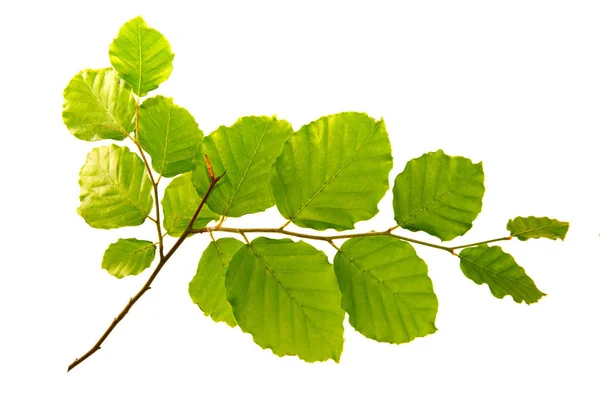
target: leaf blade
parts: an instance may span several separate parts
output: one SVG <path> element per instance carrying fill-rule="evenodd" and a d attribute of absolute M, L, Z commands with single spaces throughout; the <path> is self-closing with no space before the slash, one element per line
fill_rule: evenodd
<path fill-rule="evenodd" d="M 226 297 L 225 280 L 225 275 L 232 257 L 240 248 L 244 246 L 244 243 L 236 239 L 230 238 L 222 238 L 212 242 L 208 245 L 199 261 L 196 274 L 190 282 L 188 291 L 193 302 L 203 311 L 206 316 L 210 316 L 215 322 L 224 322 L 234 328 L 237 324 L 231 306 L 227 301 Z"/>
<path fill-rule="evenodd" d="M 338 362 L 342 351 L 343 343 L 343 323 L 344 314 L 340 306 L 341 297 L 336 281 L 335 274 L 324 253 L 303 242 L 293 242 L 288 239 L 277 240 L 265 238 L 258 238 L 245 245 L 232 258 L 226 276 L 227 299 L 231 305 L 238 324 L 243 331 L 251 334 L 258 345 L 264 348 L 269 348 L 277 355 L 296 355 L 307 362 L 324 361 L 331 358 Z"/>
<path fill-rule="evenodd" d="M 62 114 L 65 125 L 76 138 L 87 141 L 95 141 L 107 139 L 122 140 L 134 130 L 135 100 L 129 85 L 118 77 L 116 71 L 111 68 L 97 70 L 84 70 L 74 76 L 63 92 L 64 101 Z"/>
<path fill-rule="evenodd" d="M 560 221 L 546 217 L 517 217 L 508 221 L 507 228 L 513 237 L 517 237 L 520 241 L 525 241 L 529 239 L 545 238 L 553 240 L 559 239 L 564 240 L 569 228 L 569 223 Z"/>
<path fill-rule="evenodd" d="M 111 44 L 109 50 L 110 61 L 121 77 L 132 86 L 135 93 L 140 97 L 155 89 L 163 82 L 167 80 L 172 71 L 172 63 L 174 56 L 169 43 L 161 33 L 147 26 L 144 20 L 139 16 L 124 24 L 120 29 L 118 35 Z"/>
<path fill-rule="evenodd" d="M 473 164 L 469 159 L 462 157 L 451 157 L 440 151 L 425 154 L 408 162 L 403 172 L 396 177 L 393 192 L 394 196 L 393 203 L 395 219 L 400 227 L 413 231 L 424 231 L 445 241 L 451 240 L 464 234 L 472 227 L 472 223 L 480 212 L 482 207 L 482 200 L 485 189 L 483 182 L 484 176 L 482 163 Z"/>
<path fill-rule="evenodd" d="M 437 298 L 433 290 L 433 285 L 427 273 L 427 266 L 423 260 L 419 258 L 411 245 L 394 237 L 372 237 L 354 238 L 344 242 L 334 259 L 334 267 L 342 295 L 342 307 L 349 315 L 350 324 L 364 336 L 378 341 L 398 344 L 409 342 L 418 337 L 422 337 L 436 332 L 435 322 L 438 306 Z"/>
<path fill-rule="evenodd" d="M 241 118 L 229 127 L 221 126 L 204 139 L 202 146 L 202 150 L 195 161 L 196 165 L 193 172 L 193 181 L 199 193 L 204 193 L 210 185 L 210 180 L 206 164 L 203 157 L 205 153 L 210 160 L 216 175 L 228 171 L 206 203 L 217 214 L 233 217 L 238 217 L 248 214 L 263 211 L 275 204 L 271 192 L 268 175 L 272 164 L 279 153 L 284 143 L 292 133 L 291 125 L 286 121 L 280 120 L 275 117 L 251 117 Z"/>
<path fill-rule="evenodd" d="M 460 265 L 461 269 L 467 277 L 479 285 L 483 283 L 486 283 L 494 297 L 502 298 L 509 294 L 515 302 L 520 303 L 524 301 L 528 304 L 536 303 L 540 298 L 546 295 L 538 289 L 532 279 L 526 275 L 525 270 L 520 266 L 516 262 L 512 256 L 502 251 L 501 247 L 495 246 L 480 245 L 476 247 L 465 248 L 457 255 L 461 258 Z"/>
<path fill-rule="evenodd" d="M 153 169 L 160 174 L 166 177 L 172 177 L 192 170 L 194 157 L 204 137 L 203 133 L 199 128 L 193 116 L 185 109 L 174 104 L 172 99 L 161 96 L 146 99 L 140 107 L 139 118 L 139 138 L 142 148 L 151 156 Z"/>
<path fill-rule="evenodd" d="M 155 257 L 156 246 L 150 241 L 140 240 L 133 238 L 127 239 L 120 239 L 108 247 L 104 254 L 102 262 L 102 268 L 106 270 L 112 275 L 120 279 L 126 276 L 137 275 L 150 266 Z"/>
<path fill-rule="evenodd" d="M 183 234 L 202 199 L 198 194 L 192 183 L 190 172 L 177 177 L 171 181 L 165 190 L 161 203 L 163 207 L 163 225 L 167 233 L 171 236 L 177 237 Z M 210 222 L 218 219 L 219 215 L 215 214 L 206 207 L 203 207 L 194 223 L 193 228 L 198 229 L 205 227 Z"/>
<path fill-rule="evenodd" d="M 97 147 L 88 153 L 87 160 L 80 172 L 80 205 L 77 211 L 92 228 L 107 229 L 141 225 L 145 220 L 153 206 L 151 193 L 152 183 L 147 175 L 143 161 L 126 147 L 120 147 L 113 144 L 103 147 Z"/>
<path fill-rule="evenodd" d="M 285 144 L 271 171 L 271 183 L 276 205 L 283 216 L 298 226 L 321 230 L 332 228 L 338 230 L 353 229 L 356 222 L 372 218 L 378 211 L 377 205 L 389 187 L 388 176 L 392 166 L 391 146 L 383 120 L 376 121 L 363 113 L 347 112 L 323 117 L 305 126 L 293 134 Z"/>

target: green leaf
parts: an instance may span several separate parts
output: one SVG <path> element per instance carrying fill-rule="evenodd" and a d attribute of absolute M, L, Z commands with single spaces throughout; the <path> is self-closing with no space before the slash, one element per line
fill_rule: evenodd
<path fill-rule="evenodd" d="M 437 298 L 433 290 L 433 285 L 427 273 L 427 266 L 423 260 L 418 257 L 413 247 L 408 243 L 392 237 L 370 237 L 354 238 L 346 241 L 334 258 L 334 266 L 342 296 L 342 307 L 349 315 L 350 324 L 366 337 L 379 341 L 399 344 L 408 342 L 417 337 L 423 337 L 436 331 L 435 322 L 438 306 Z"/>
<path fill-rule="evenodd" d="M 329 228 L 340 230 L 353 229 L 356 222 L 372 218 L 378 211 L 377 205 L 389 187 L 388 174 L 392 167 L 391 147 L 383 119 L 377 122 L 364 113 L 347 112 L 323 117 L 304 126 L 288 140 L 272 168 L 271 179 L 273 194 L 278 208 L 281 214 L 298 226 L 322 230 Z"/>
<path fill-rule="evenodd" d="M 205 138 L 202 145 L 202 151 L 196 161 L 196 166 L 193 172 L 193 181 L 199 193 L 205 193 L 211 183 L 203 156 L 207 154 L 213 167 L 215 174 L 220 174 L 227 170 L 226 174 L 208 199 L 209 208 L 218 214 L 233 217 L 238 217 L 248 214 L 262 211 L 274 205 L 269 180 L 269 172 L 272 164 L 281 150 L 284 142 L 288 139 L 293 132 L 291 125 L 287 121 L 279 120 L 275 117 L 259 117 L 252 116 L 240 118 L 234 125 L 228 127 L 222 126 Z"/>
<path fill-rule="evenodd" d="M 507 295 L 512 296 L 515 302 L 520 303 L 524 301 L 528 304 L 535 303 L 545 294 L 538 289 L 532 279 L 527 275 L 522 267 L 518 265 L 512 256 L 504 252 L 500 247 L 496 246 L 489 247 L 486 245 L 481 245 L 476 247 L 466 248 L 459 253 L 461 269 L 466 276 L 478 284 L 486 283 L 489 287 L 492 294 L 498 298 L 502 298 Z"/>
<path fill-rule="evenodd" d="M 197 272 L 189 285 L 189 293 L 194 303 L 197 304 L 206 316 L 210 316 L 216 322 L 224 322 L 233 327 L 237 326 L 231 307 L 226 298 L 225 281 L 225 275 L 231 259 L 236 252 L 244 245 L 241 241 L 231 238 L 223 238 L 210 243 L 205 250 L 198 264 Z"/>
<path fill-rule="evenodd" d="M 507 229 L 511 232 L 511 236 L 516 237 L 521 241 L 525 241 L 529 239 L 542 238 L 546 238 L 554 240 L 559 239 L 564 240 L 569 228 L 569 222 L 563 222 L 545 217 L 540 218 L 531 216 L 526 218 L 522 217 L 518 217 L 508 222 Z"/>
<path fill-rule="evenodd" d="M 252 334 L 255 342 L 263 348 L 271 348 L 276 355 L 296 355 L 307 362 L 322 361 L 332 358 L 338 363 L 342 351 L 343 343 L 343 325 L 344 313 L 340 307 L 341 297 L 333 269 L 324 253 L 303 242 L 294 242 L 288 239 L 277 240 L 261 237 L 242 247 L 232 258 L 226 276 L 227 299 L 232 307 L 235 318 L 242 330 Z"/>
<path fill-rule="evenodd" d="M 164 196 L 162 202 L 164 217 L 164 226 L 166 231 L 169 235 L 177 237 L 182 235 L 187 227 L 202 199 L 198 194 L 192 183 L 191 173 L 186 173 L 172 180 L 165 190 Z M 194 229 L 199 229 L 205 227 L 209 222 L 219 219 L 218 215 L 214 213 L 204 206 L 198 216 L 193 225 Z"/>
<path fill-rule="evenodd" d="M 132 238 L 128 239 L 119 239 L 117 242 L 110 245 L 105 252 L 102 262 L 102 268 L 107 270 L 110 274 L 118 278 L 131 275 L 137 275 L 150 266 L 155 256 L 155 246 L 152 242 Z"/>
<path fill-rule="evenodd" d="M 484 176 L 482 163 L 475 164 L 465 157 L 450 157 L 440 150 L 433 153 L 427 153 L 420 157 L 408 162 L 403 172 L 396 177 L 393 192 L 394 197 L 393 204 L 396 221 L 400 227 L 413 231 L 424 231 L 445 241 L 453 239 L 466 233 L 481 210 L 484 191 Z"/>
<path fill-rule="evenodd" d="M 109 51 L 110 61 L 121 77 L 132 86 L 135 93 L 140 97 L 155 89 L 163 82 L 167 80 L 172 71 L 172 63 L 174 56 L 169 43 L 161 33 L 147 26 L 144 20 L 139 16 L 124 24 L 119 31 L 118 35 L 111 44 Z"/>
<path fill-rule="evenodd" d="M 155 171 L 166 177 L 172 177 L 185 172 L 191 171 L 193 167 L 193 159 L 203 139 L 203 134 L 192 115 L 185 109 L 174 104 L 172 99 L 161 96 L 157 96 L 146 100 L 141 106 L 139 114 L 139 138 L 141 146 L 152 158 L 152 165 Z"/>
<path fill-rule="evenodd" d="M 96 70 L 84 70 L 77 74 L 70 82 L 64 90 L 63 120 L 71 133 L 79 139 L 89 141 L 96 141 L 105 139 L 122 140 L 134 129 L 135 99 L 130 87 L 126 82 L 120 79 L 112 68 Z"/>
<path fill-rule="evenodd" d="M 105 229 L 141 225 L 148 215 L 152 208 L 152 198 L 150 193 L 152 189 L 152 184 L 146 172 L 144 164 L 137 154 L 133 153 L 126 147 L 120 147 L 113 144 L 108 146 L 95 148 L 88 154 L 86 164 L 81 168 L 79 181 L 80 187 L 80 205 L 77 211 L 91 227 Z"/>

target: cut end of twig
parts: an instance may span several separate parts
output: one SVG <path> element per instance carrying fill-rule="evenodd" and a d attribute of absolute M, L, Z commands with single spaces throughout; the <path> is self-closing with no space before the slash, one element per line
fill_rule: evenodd
<path fill-rule="evenodd" d="M 208 154 L 204 154 L 205 161 L 207 166 L 208 173 L 212 181 L 213 179 L 214 181 L 215 177 L 214 172 L 210 161 L 207 155 Z"/>

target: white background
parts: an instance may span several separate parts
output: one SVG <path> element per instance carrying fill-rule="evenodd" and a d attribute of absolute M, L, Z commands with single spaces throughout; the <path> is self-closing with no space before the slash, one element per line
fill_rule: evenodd
<path fill-rule="evenodd" d="M 600 7 L 596 1 L 426 1 L 410 2 L 340 1 L 225 1 L 184 3 L 171 0 L 154 3 L 147 1 L 2 2 L 0 9 L 1 194 L 0 323 L 0 399 L 184 399 L 247 398 L 564 399 L 599 399 L 600 190 Z M 572 222 L 566 241 L 511 241 L 504 245 L 548 296 L 531 306 L 493 298 L 487 287 L 477 286 L 462 275 L 455 258 L 428 248 L 416 249 L 428 263 L 440 304 L 435 334 L 401 346 L 382 344 L 362 337 L 347 324 L 342 362 L 307 364 L 293 357 L 279 358 L 253 344 L 251 336 L 204 317 L 186 293 L 207 237 L 192 237 L 165 268 L 152 287 L 94 356 L 67 375 L 67 365 L 90 347 L 150 273 L 117 281 L 99 267 L 106 246 L 120 237 L 154 238 L 154 225 L 110 231 L 90 229 L 78 215 L 78 171 L 92 145 L 73 138 L 61 121 L 62 90 L 80 69 L 108 67 L 108 47 L 121 25 L 139 14 L 168 38 L 176 55 L 172 77 L 157 90 L 191 111 L 206 134 L 245 115 L 279 115 L 297 128 L 321 116 L 347 110 L 365 111 L 374 117 L 384 117 L 391 137 L 395 163 L 391 181 L 409 159 L 440 148 L 451 154 L 484 161 L 487 188 L 483 210 L 470 232 L 456 244 L 504 236 L 507 219 L 522 215 L 549 216 Z M 382 201 L 377 218 L 358 224 L 358 230 L 383 229 L 394 225 L 389 193 Z M 282 221 L 273 208 L 264 214 L 226 222 L 231 226 L 278 226 Z M 414 237 L 435 240 L 424 235 L 408 233 Z"/>

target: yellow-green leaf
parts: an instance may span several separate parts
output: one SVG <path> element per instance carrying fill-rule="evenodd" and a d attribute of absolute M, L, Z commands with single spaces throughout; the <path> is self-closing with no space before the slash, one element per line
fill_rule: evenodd
<path fill-rule="evenodd" d="M 569 222 L 563 222 L 545 217 L 531 217 L 518 217 L 509 221 L 507 225 L 507 230 L 509 230 L 512 236 L 517 238 L 522 241 L 538 238 L 547 238 L 553 240 L 559 239 L 564 240 L 569 228 Z"/>
<path fill-rule="evenodd" d="M 109 51 L 110 61 L 121 77 L 132 86 L 135 93 L 140 97 L 155 89 L 163 82 L 167 80 L 172 71 L 172 63 L 174 56 L 169 43 L 161 33 L 147 26 L 144 20 L 139 16 L 124 24 L 119 31 L 118 35 L 111 44 Z"/>
<path fill-rule="evenodd" d="M 140 225 L 144 222 L 152 208 L 152 184 L 148 176 L 143 162 L 137 154 L 133 153 L 126 147 L 120 147 L 112 144 L 108 146 L 95 148 L 88 154 L 86 164 L 81 168 L 79 181 L 80 187 L 80 205 L 77 211 L 86 221 L 89 225 L 95 228 L 107 229 Z"/>
<path fill-rule="evenodd" d="M 174 104 L 172 99 L 161 96 L 157 96 L 144 101 L 140 108 L 139 117 L 139 138 L 142 148 L 151 156 L 153 170 L 166 177 L 172 177 L 192 170 L 194 157 L 204 137 L 192 115 L 185 109 Z"/>
<path fill-rule="evenodd" d="M 110 245 L 105 252 L 102 262 L 102 268 L 107 270 L 110 274 L 118 278 L 131 275 L 137 275 L 150 266 L 155 256 L 156 245 L 149 241 L 140 240 L 133 238 L 127 239 L 120 239 L 116 242 Z"/>
<path fill-rule="evenodd" d="M 83 70 L 74 77 L 64 90 L 63 120 L 71 133 L 79 139 L 89 141 L 96 141 L 105 139 L 122 140 L 134 129 L 135 99 L 130 86 L 118 77 L 116 71 L 111 68 L 96 70 Z"/>

